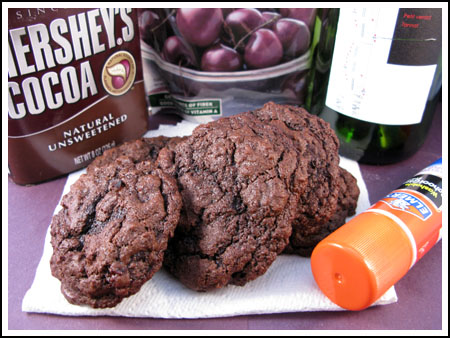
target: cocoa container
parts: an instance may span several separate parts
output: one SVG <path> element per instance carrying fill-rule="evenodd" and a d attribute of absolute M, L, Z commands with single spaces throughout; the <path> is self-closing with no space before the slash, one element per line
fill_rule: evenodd
<path fill-rule="evenodd" d="M 8 162 L 10 176 L 18 184 L 37 183 L 83 168 L 104 151 L 125 141 L 140 137 L 147 129 L 147 109 L 143 79 L 137 13 L 136 9 L 53 9 L 9 8 L 8 13 Z"/>

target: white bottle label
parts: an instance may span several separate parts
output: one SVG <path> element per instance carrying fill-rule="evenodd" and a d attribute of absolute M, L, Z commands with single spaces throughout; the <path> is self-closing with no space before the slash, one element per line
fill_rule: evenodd
<path fill-rule="evenodd" d="M 369 122 L 388 125 L 407 125 L 421 122 L 436 69 L 440 50 L 441 41 L 439 29 L 434 29 L 436 23 L 440 25 L 441 15 L 433 9 L 364 8 L 342 8 L 340 12 L 326 102 L 326 106 L 345 115 Z"/>

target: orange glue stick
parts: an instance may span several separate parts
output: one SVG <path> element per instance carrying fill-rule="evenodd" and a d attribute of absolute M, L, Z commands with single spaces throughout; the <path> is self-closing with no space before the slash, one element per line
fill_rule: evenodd
<path fill-rule="evenodd" d="M 393 285 L 404 276 L 413 265 L 428 252 L 441 237 L 442 221 L 442 158 L 441 158 L 366 210 L 355 217 L 320 242 L 311 254 L 311 266 L 313 275 L 320 289 L 329 299 L 344 309 L 353 310 L 361 310 L 368 307 L 379 298 Z"/>

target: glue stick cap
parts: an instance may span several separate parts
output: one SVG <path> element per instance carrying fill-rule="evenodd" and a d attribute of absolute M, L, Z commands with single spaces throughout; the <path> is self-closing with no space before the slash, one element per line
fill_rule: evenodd
<path fill-rule="evenodd" d="M 311 257 L 311 266 L 313 275 L 320 289 L 334 303 L 347 310 L 361 310 L 367 308 L 379 298 L 393 285 L 405 275 L 414 262 L 414 250 L 410 239 L 393 219 L 381 213 L 369 212 L 364 212 L 354 218 L 324 239 L 316 246 Z"/>

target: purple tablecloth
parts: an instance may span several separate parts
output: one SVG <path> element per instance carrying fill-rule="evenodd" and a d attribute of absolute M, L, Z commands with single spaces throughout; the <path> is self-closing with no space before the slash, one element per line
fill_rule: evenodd
<path fill-rule="evenodd" d="M 163 319 L 104 317 L 66 317 L 54 315 L 25 313 L 21 311 L 22 299 L 32 283 L 38 263 L 42 254 L 45 235 L 55 207 L 59 199 L 67 177 L 63 177 L 41 184 L 27 187 L 17 185 L 8 177 L 8 330 L 30 329 L 65 330 L 91 329 L 114 330 L 153 329 L 190 330 L 223 330 L 230 329 L 237 330 L 258 329 L 271 330 L 309 330 L 366 329 L 389 330 L 395 329 L 410 330 L 442 330 L 442 242 L 440 242 L 413 267 L 406 276 L 396 284 L 398 302 L 390 305 L 374 307 L 358 312 L 306 312 L 263 315 L 256 315 L 211 319 Z M 440 103 L 434 116 L 433 123 L 425 144 L 414 156 L 397 164 L 382 166 L 360 165 L 367 186 L 371 203 L 374 203 L 423 168 L 442 156 L 442 109 Z M 149 118 L 153 130 L 160 123 L 175 123 L 180 119 L 173 115 L 156 115 Z"/>

